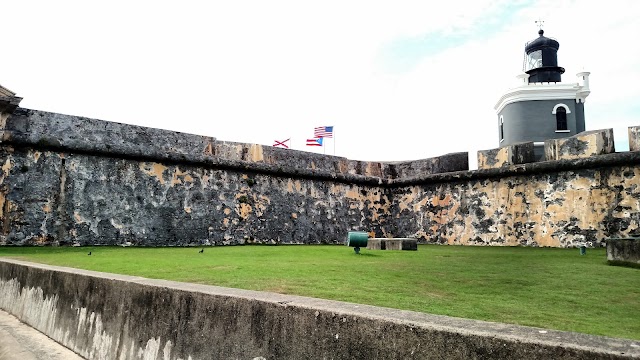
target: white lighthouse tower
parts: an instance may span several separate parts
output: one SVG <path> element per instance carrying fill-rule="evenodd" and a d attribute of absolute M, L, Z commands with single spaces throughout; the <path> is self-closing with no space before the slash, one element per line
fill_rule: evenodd
<path fill-rule="evenodd" d="M 590 92 L 589 85 L 589 72 L 581 72 L 576 75 L 576 79 L 572 82 L 561 82 L 561 76 L 565 70 L 558 66 L 557 55 L 559 44 L 556 40 L 544 36 L 544 31 L 540 28 L 539 37 L 525 45 L 525 59 L 523 63 L 523 73 L 519 75 L 520 85 L 507 91 L 498 101 L 494 107 L 498 117 L 498 135 L 500 147 L 522 142 L 534 142 L 534 153 L 537 160 L 544 160 L 544 144 L 545 140 L 572 136 L 585 130 L 584 102 Z"/>

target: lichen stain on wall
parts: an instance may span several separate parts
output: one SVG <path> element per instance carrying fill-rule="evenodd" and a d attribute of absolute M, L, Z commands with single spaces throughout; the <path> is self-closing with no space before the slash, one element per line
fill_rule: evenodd
<path fill-rule="evenodd" d="M 184 184 L 189 184 L 193 183 L 194 179 L 193 178 L 189 173 L 182 171 L 178 168 L 176 167 L 173 172 L 172 175 L 171 186 L 179 185 Z"/>
<path fill-rule="evenodd" d="M 287 183 L 286 188 L 287 192 L 292 193 L 296 192 L 297 193 L 303 193 L 301 181 L 299 180 L 287 179 Z"/>
<path fill-rule="evenodd" d="M 605 171 L 584 170 L 576 172 L 530 176 L 515 176 L 496 179 L 434 185 L 399 189 L 395 193 L 398 211 L 395 215 L 403 236 L 414 235 L 426 242 L 430 242 L 468 245 L 473 244 L 546 246 L 574 246 L 588 242 L 596 246 L 603 245 L 603 239 L 610 236 L 626 236 L 637 231 L 639 227 L 640 195 L 640 169 L 626 167 Z M 412 225 L 409 213 L 416 212 L 416 226 Z"/>
<path fill-rule="evenodd" d="M 253 209 L 252 206 L 247 203 L 249 201 L 247 196 L 246 193 L 240 193 L 236 194 L 235 198 L 238 202 L 236 205 L 235 212 L 244 220 L 246 220 L 250 214 L 251 214 Z"/>
<path fill-rule="evenodd" d="M 260 162 L 264 161 L 263 149 L 262 145 L 256 144 L 251 144 L 249 147 L 248 155 L 249 155 L 248 159 L 246 159 L 247 161 Z"/>
<path fill-rule="evenodd" d="M 362 211 L 366 209 L 366 213 L 370 216 L 372 221 L 382 224 L 386 221 L 385 215 L 389 213 L 391 202 L 383 194 L 382 189 L 369 189 L 362 187 L 350 186 L 346 187 L 333 184 L 330 188 L 331 199 L 338 199 L 343 197 L 349 201 L 349 208 L 352 209 Z"/>
<path fill-rule="evenodd" d="M 42 153 L 39 151 L 34 151 L 29 153 L 29 158 L 33 160 L 34 163 L 37 163 Z"/>
<path fill-rule="evenodd" d="M 533 184 L 521 183 L 512 179 L 508 181 L 481 181 L 470 184 L 460 184 L 454 187 L 442 185 L 423 195 L 415 204 L 426 211 L 421 219 L 422 226 L 417 232 L 429 242 L 470 245 L 475 244 L 513 245 L 524 244 L 531 245 L 535 243 L 541 246 L 553 245 L 550 238 L 544 233 L 545 225 L 542 221 L 544 209 L 540 200 L 534 195 L 539 189 Z"/>
<path fill-rule="evenodd" d="M 164 173 L 167 167 L 159 163 L 144 163 L 144 162 L 139 165 L 140 170 L 147 175 L 155 177 L 161 184 L 165 185 Z"/>
<path fill-rule="evenodd" d="M 265 158 L 262 145 L 256 144 L 232 143 L 219 142 L 215 145 L 216 155 L 226 159 L 255 162 L 265 162 Z M 214 152 L 212 147 L 208 147 L 204 153 L 212 154 Z"/>
<path fill-rule="evenodd" d="M 425 184 L 396 188 L 336 182 L 324 179 L 299 178 L 178 165 L 43 151 L 5 148 L 0 159 L 0 217 L 4 231 L 0 240 L 6 244 L 49 244 L 64 236 L 67 242 L 114 244 L 129 242 L 142 245 L 235 244 L 244 241 L 298 243 L 341 243 L 347 231 L 365 231 L 388 237 L 417 236 L 422 242 L 454 244 L 487 245 L 574 246 L 585 241 L 600 245 L 605 237 L 640 235 L 640 167 L 630 166 L 555 172 Z M 60 182 L 64 173 L 66 183 Z"/>
<path fill-rule="evenodd" d="M 509 161 L 509 147 L 503 147 L 492 151 L 479 151 L 477 156 L 478 160 L 477 159 L 479 169 L 494 168 L 499 168 L 508 165 Z"/>
<path fill-rule="evenodd" d="M 6 197 L 8 191 L 9 191 L 8 187 L 4 184 L 5 178 L 8 173 L 3 171 L 3 175 L 0 178 L 0 222 L 2 225 L 2 234 L 7 235 L 9 231 L 8 225 L 9 223 L 8 219 L 4 216 L 8 216 L 11 206 L 9 202 Z M 10 164 L 9 159 L 5 160 Z M 0 242 L 2 242 L 1 238 Z"/>
<path fill-rule="evenodd" d="M 13 166 L 13 165 L 10 158 L 7 158 L 1 168 L 3 173 L 2 179 L 0 179 L 0 183 L 3 182 L 4 178 L 6 178 L 9 174 Z"/>
<path fill-rule="evenodd" d="M 396 200 L 399 211 L 396 215 L 396 219 L 400 217 L 403 211 L 408 210 L 415 201 L 417 196 L 420 194 L 418 187 L 414 187 L 407 190 L 400 198 Z"/>
<path fill-rule="evenodd" d="M 69 215 L 72 225 L 67 234 L 80 244 L 88 244 L 98 238 L 108 244 L 127 242 L 134 244 L 185 245 L 190 243 L 225 244 L 251 242 L 320 242 L 339 243 L 349 227 L 361 227 L 367 230 L 377 230 L 389 203 L 380 189 L 305 179 L 296 179 L 189 166 L 152 163 L 140 163 L 130 160 L 74 156 L 66 165 L 68 173 L 67 196 L 73 210 Z M 282 215 L 296 213 L 296 217 Z M 357 205 L 351 210 L 350 205 Z"/>

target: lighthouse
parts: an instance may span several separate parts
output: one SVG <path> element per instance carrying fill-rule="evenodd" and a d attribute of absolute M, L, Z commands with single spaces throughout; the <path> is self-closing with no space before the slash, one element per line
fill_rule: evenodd
<path fill-rule="evenodd" d="M 524 50 L 523 72 L 517 76 L 520 85 L 510 89 L 502 95 L 494 107 L 498 118 L 498 132 L 499 148 L 523 142 L 534 142 L 534 155 L 538 161 L 544 160 L 544 140 L 554 139 L 572 136 L 585 130 L 584 102 L 589 93 L 589 72 L 578 72 L 573 82 L 562 82 L 562 76 L 566 70 L 558 65 L 558 56 L 559 44 L 557 40 L 544 36 L 544 30 L 540 29 L 537 38 L 526 43 Z"/>

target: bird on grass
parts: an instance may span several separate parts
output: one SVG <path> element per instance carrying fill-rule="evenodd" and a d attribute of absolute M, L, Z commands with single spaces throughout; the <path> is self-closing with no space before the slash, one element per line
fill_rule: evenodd
<path fill-rule="evenodd" d="M 92 255 L 92 254 L 91 250 L 88 254 L 88 255 Z"/>
<path fill-rule="evenodd" d="M 198 252 L 201 253 L 205 252 L 204 251 L 204 249 L 202 249 Z"/>

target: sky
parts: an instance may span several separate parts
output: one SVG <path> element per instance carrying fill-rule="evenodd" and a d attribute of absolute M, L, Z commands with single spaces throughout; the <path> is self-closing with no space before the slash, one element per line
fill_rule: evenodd
<path fill-rule="evenodd" d="M 545 35 L 559 40 L 558 64 L 566 69 L 562 82 L 574 82 L 576 73 L 589 70 L 591 93 L 585 103 L 586 130 L 613 128 L 617 151 L 628 151 L 627 127 L 640 125 L 640 47 L 635 44 L 640 33 L 640 0 L 471 1 L 283 0 L 194 1 L 135 0 L 85 1 L 0 0 L 2 35 L 0 54 L 0 84 L 22 96 L 22 107 L 215 137 L 219 140 L 271 145 L 289 138 L 292 149 L 373 161 L 398 161 L 422 159 L 454 152 L 469 151 L 471 168 L 475 167 L 476 151 L 498 147 L 498 122 L 494 107 L 502 94 L 518 84 L 515 76 L 521 73 L 525 43 L 538 37 L 536 20 L 543 19 Z M 304 146 L 316 126 L 334 126 L 334 139 L 326 139 L 324 148 Z"/>

